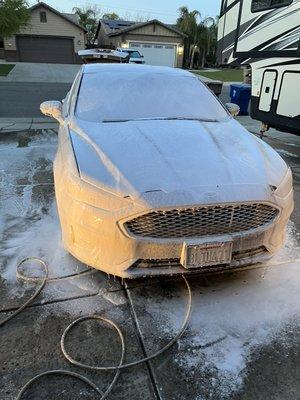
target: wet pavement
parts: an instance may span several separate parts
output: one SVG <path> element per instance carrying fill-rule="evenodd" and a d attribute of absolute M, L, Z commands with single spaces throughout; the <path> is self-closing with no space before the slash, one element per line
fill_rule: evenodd
<path fill-rule="evenodd" d="M 72 366 L 63 357 L 60 347 L 60 338 L 67 325 L 78 317 L 89 314 L 99 314 L 113 320 L 121 327 L 126 343 L 126 362 L 154 353 L 168 342 L 179 330 L 186 311 L 187 297 L 185 285 L 181 278 L 154 279 L 123 282 L 83 265 L 65 252 L 61 244 L 59 222 L 57 216 L 53 183 L 52 164 L 57 145 L 56 124 L 47 127 L 9 126 L 10 121 L 0 135 L 0 236 L 1 240 L 0 271 L 0 320 L 24 303 L 36 289 L 36 284 L 16 280 L 16 265 L 23 257 L 38 256 L 48 261 L 50 280 L 42 292 L 28 308 L 0 329 L 0 400 L 14 400 L 23 385 L 35 375 L 51 369 L 62 369 L 80 373 L 91 379 L 104 391 L 114 376 L 112 372 L 93 372 Z M 295 182 L 295 210 L 288 228 L 285 246 L 270 262 L 254 269 L 217 275 L 189 277 L 193 295 L 193 311 L 188 328 L 183 337 L 168 351 L 154 360 L 124 371 L 108 399 L 217 400 L 293 400 L 298 398 L 296 368 L 299 357 L 298 336 L 300 244 L 300 137 L 273 131 L 264 139 L 279 152 L 292 168 Z M 67 348 L 72 354 L 83 362 L 94 365 L 118 365 L 121 348 L 117 335 L 105 324 L 92 321 L 75 328 L 68 337 Z M 39 400 L 44 398 L 77 399 L 96 399 L 100 397 L 85 384 L 71 377 L 43 377 L 25 393 L 22 399 Z M 21 265 L 23 274 L 40 274 L 39 266 L 31 260 Z M 246 117 L 240 117 L 240 122 L 253 132 L 258 132 L 259 124 Z"/>

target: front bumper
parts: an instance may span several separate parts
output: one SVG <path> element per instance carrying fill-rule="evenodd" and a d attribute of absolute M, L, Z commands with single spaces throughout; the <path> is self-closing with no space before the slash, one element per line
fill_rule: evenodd
<path fill-rule="evenodd" d="M 281 210 L 279 217 L 274 222 L 257 229 L 230 235 L 233 243 L 233 258 L 230 265 L 225 265 L 189 270 L 180 265 L 180 260 L 184 239 L 156 239 L 129 237 L 120 227 L 118 223 L 122 218 L 118 212 L 110 212 L 101 210 L 74 199 L 64 192 L 62 197 L 56 192 L 64 246 L 71 254 L 84 263 L 110 274 L 126 278 L 135 278 L 148 276 L 181 274 L 195 273 L 228 269 L 260 262 L 267 260 L 282 246 L 285 236 L 285 229 L 293 208 L 293 195 L 292 191 L 280 206 Z M 213 236 L 207 236 L 208 242 Z M 219 238 L 215 234 L 214 239 Z"/>

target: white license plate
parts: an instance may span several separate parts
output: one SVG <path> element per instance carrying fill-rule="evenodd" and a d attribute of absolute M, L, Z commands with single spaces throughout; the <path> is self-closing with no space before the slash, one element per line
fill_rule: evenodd
<path fill-rule="evenodd" d="M 232 241 L 213 241 L 208 243 L 186 242 L 184 243 L 181 258 L 181 264 L 187 269 L 194 269 L 217 265 L 222 264 L 227 264 L 231 262 L 232 258 Z"/>

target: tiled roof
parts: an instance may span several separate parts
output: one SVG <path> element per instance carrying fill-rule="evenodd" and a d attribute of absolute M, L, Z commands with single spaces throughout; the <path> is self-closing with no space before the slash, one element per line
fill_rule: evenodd
<path fill-rule="evenodd" d="M 60 13 L 63 15 L 67 18 L 74 23 L 78 24 L 79 22 L 78 16 L 76 14 L 72 13 Z"/>
<path fill-rule="evenodd" d="M 110 33 L 119 31 L 123 29 L 131 26 L 136 24 L 137 23 L 133 21 L 119 20 L 114 20 L 102 19 L 100 20 L 107 34 L 111 34 Z"/>

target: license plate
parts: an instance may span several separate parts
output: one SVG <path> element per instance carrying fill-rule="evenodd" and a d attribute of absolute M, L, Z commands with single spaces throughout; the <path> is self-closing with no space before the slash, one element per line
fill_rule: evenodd
<path fill-rule="evenodd" d="M 181 258 L 181 264 L 187 269 L 194 269 L 217 265 L 230 263 L 232 259 L 232 241 L 211 241 L 206 243 L 188 242 L 184 242 Z"/>

